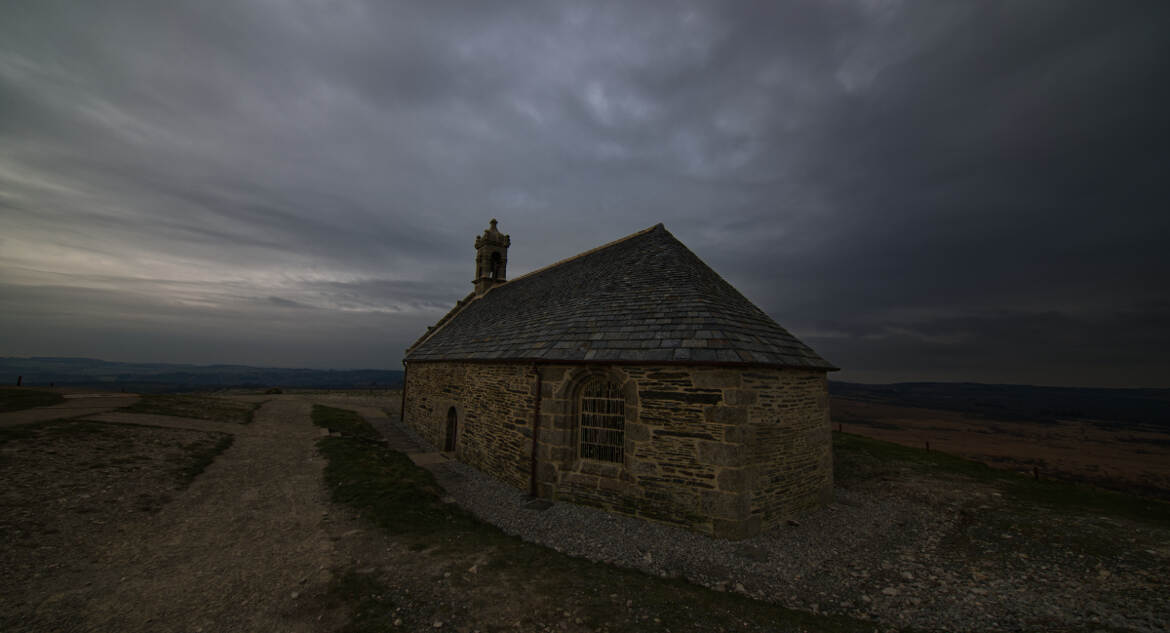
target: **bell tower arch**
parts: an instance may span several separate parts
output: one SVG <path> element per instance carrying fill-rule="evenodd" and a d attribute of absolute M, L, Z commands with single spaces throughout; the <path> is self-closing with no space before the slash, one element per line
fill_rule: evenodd
<path fill-rule="evenodd" d="M 507 250 L 510 245 L 510 235 L 502 234 L 497 228 L 497 219 L 491 219 L 489 228 L 475 240 L 476 256 L 476 273 L 474 281 L 476 295 L 481 295 L 494 286 L 506 281 Z"/>

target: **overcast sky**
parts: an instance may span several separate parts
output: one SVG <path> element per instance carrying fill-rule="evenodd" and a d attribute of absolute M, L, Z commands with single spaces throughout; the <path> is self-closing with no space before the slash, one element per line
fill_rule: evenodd
<path fill-rule="evenodd" d="M 511 277 L 660 222 L 780 323 L 844 370 L 833 378 L 858 381 L 959 380 L 1065 385 L 1170 386 L 1170 3 L 1085 1 L 531 2 L 244 1 L 150 2 L 7 0 L 0 11 L 0 356 L 90 356 L 113 360 L 399 369 L 403 349 L 471 288 L 474 238 L 494 216 L 511 238 Z"/>

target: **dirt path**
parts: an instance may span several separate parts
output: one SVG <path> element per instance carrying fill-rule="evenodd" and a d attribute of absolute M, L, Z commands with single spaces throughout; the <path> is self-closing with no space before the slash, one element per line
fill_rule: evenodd
<path fill-rule="evenodd" d="M 183 492 L 156 514 L 119 529 L 92 576 L 78 586 L 60 586 L 60 592 L 37 606 L 29 630 L 140 631 L 311 631 L 335 628 L 344 614 L 301 609 L 297 598 L 309 592 L 318 593 L 330 580 L 334 546 L 329 531 L 329 506 L 322 487 L 323 459 L 316 453 L 315 442 L 322 434 L 309 420 L 310 403 L 297 397 L 281 397 L 261 407 L 250 426 L 236 426 L 236 442 Z M 219 430 L 221 424 L 176 418 L 176 425 Z"/>
<path fill-rule="evenodd" d="M 86 416 L 109 412 L 132 404 L 138 400 L 138 395 L 77 394 L 66 395 L 66 401 L 47 407 L 40 407 L 10 412 L 0 413 L 0 426 L 11 426 L 57 419 Z"/>

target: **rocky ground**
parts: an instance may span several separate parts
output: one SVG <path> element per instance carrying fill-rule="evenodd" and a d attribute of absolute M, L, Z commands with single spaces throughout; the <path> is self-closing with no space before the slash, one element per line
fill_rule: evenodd
<path fill-rule="evenodd" d="M 0 576 L 0 594 L 10 597 L 52 594 L 72 577 L 84 578 L 87 570 L 102 567 L 109 541 L 117 536 L 129 519 L 147 520 L 183 491 L 198 470 L 223 449 L 227 435 L 188 430 L 99 425 L 75 421 L 5 429 L 0 444 L 0 478 L 5 484 L 0 492 L 0 542 L 6 543 L 0 554 L 4 574 Z"/>

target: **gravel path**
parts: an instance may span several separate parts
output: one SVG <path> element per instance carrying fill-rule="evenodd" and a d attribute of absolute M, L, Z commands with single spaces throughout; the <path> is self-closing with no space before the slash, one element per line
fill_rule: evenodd
<path fill-rule="evenodd" d="M 283 399 L 267 404 L 256 413 L 253 434 L 239 434 L 233 446 L 203 473 L 182 497 L 165 507 L 147 529 L 120 544 L 121 561 L 112 561 L 121 580 L 108 588 L 107 600 L 96 601 L 93 619 L 105 630 L 161 630 L 170 622 L 182 622 L 184 631 L 198 626 L 208 631 L 313 630 L 312 626 L 284 617 L 294 604 L 293 592 L 303 591 L 302 580 L 322 581 L 330 564 L 332 543 L 318 524 L 328 507 L 320 486 L 323 461 L 316 453 L 314 442 L 321 434 L 308 420 L 308 403 Z"/>
<path fill-rule="evenodd" d="M 616 515 L 563 502 L 533 504 L 530 496 L 455 460 L 441 460 L 427 466 L 457 503 L 507 532 L 574 556 L 630 567 L 663 576 L 682 577 L 717 590 L 735 591 L 802 610 L 845 614 L 901 626 L 948 630 L 1012 630 L 1101 624 L 1123 630 L 1150 632 L 1170 630 L 1170 545 L 1170 531 L 1101 517 L 1027 517 L 1028 526 L 1006 523 L 988 535 L 978 531 L 999 523 L 975 519 L 1005 512 L 1002 498 L 993 488 L 967 480 L 906 476 L 837 490 L 834 503 L 798 522 L 754 538 L 735 542 L 706 537 L 686 530 Z M 1085 552 L 1074 537 L 1090 535 L 1112 540 L 1114 532 L 1134 544 L 1124 554 Z M 394 419 L 391 446 L 408 451 L 434 452 L 414 431 Z M 1071 534 L 1073 540 L 1062 543 L 1056 534 Z"/>
<path fill-rule="evenodd" d="M 299 398 L 279 398 L 261 407 L 250 426 L 235 425 L 236 439 L 189 487 L 155 514 L 118 525 L 89 574 L 76 585 L 60 583 L 58 593 L 38 604 L 23 630 L 124 631 L 321 631 L 323 623 L 299 609 L 298 596 L 310 591 L 319 593 L 329 580 L 335 544 L 326 525 L 329 506 L 321 485 L 324 460 L 316 453 L 315 442 L 322 434 L 309 420 L 309 403 Z M 218 430 L 223 425 L 212 422 L 171 418 L 169 426 Z"/>

